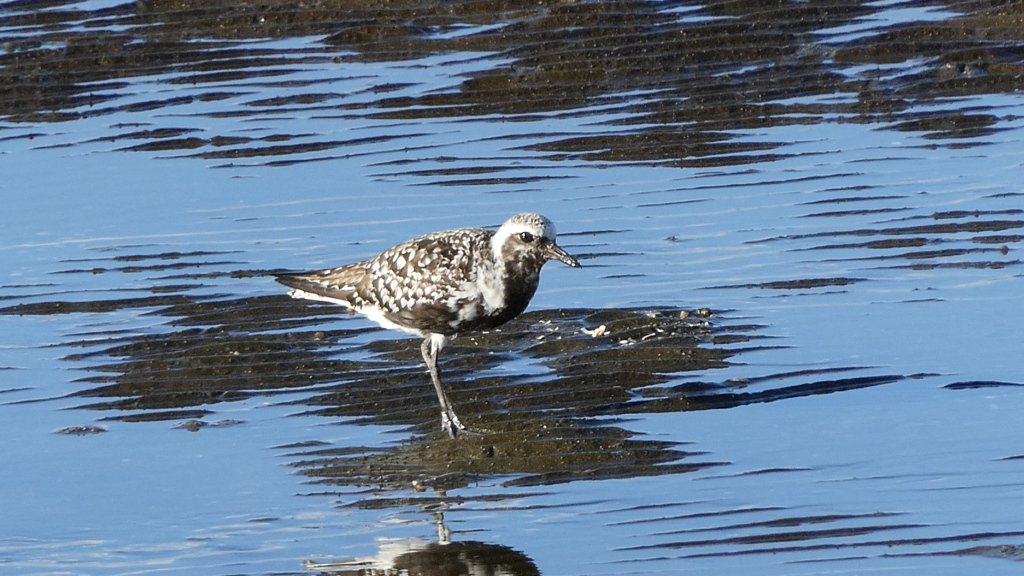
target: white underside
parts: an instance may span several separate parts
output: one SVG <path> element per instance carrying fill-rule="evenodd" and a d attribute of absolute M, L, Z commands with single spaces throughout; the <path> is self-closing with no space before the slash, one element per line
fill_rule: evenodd
<path fill-rule="evenodd" d="M 375 307 L 354 307 L 350 302 L 300 290 L 294 289 L 288 294 L 293 298 L 327 302 L 345 307 L 363 315 L 384 328 L 403 332 L 425 338 L 441 339 L 433 344 L 438 351 L 442 348 L 448 339 L 441 335 L 399 325 L 389 320 L 381 310 Z"/>
<path fill-rule="evenodd" d="M 298 299 L 303 299 L 327 302 L 340 305 L 347 308 L 352 308 L 351 304 L 344 300 L 332 298 L 309 292 L 298 289 L 294 289 L 289 292 L 289 296 Z"/>

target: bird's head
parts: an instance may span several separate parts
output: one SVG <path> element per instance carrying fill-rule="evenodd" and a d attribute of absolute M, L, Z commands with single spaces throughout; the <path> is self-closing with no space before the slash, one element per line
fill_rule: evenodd
<path fill-rule="evenodd" d="M 556 244 L 556 231 L 552 222 L 543 216 L 531 213 L 523 213 L 512 217 L 499 228 L 492 238 L 492 249 L 497 260 L 539 270 L 544 263 L 550 260 L 558 260 L 572 267 L 581 268 L 579 261 Z"/>

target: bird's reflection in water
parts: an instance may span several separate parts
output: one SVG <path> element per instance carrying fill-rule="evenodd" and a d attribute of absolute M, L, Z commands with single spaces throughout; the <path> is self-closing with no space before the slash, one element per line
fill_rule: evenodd
<path fill-rule="evenodd" d="M 438 542 L 429 542 L 415 538 L 407 538 L 382 541 L 375 556 L 323 562 L 308 560 L 303 563 L 305 567 L 324 576 L 398 576 L 538 576 L 540 572 L 532 560 L 523 553 L 505 546 L 474 541 L 450 541 L 451 532 L 444 522 L 443 512 L 433 512 L 438 532 Z"/>

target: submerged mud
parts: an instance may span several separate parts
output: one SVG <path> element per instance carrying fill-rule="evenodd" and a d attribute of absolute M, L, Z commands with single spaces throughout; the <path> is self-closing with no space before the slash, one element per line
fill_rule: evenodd
<path fill-rule="evenodd" d="M 501 524 L 533 520 L 531 511 L 579 515 L 569 523 L 528 526 L 535 539 L 600 550 L 602 565 L 543 566 L 564 573 L 669 570 L 743 571 L 742 564 L 698 565 L 707 558 L 770 558 L 784 574 L 794 563 L 829 570 L 899 570 L 899 560 L 1021 559 L 1019 523 L 996 502 L 1012 502 L 1020 451 L 997 426 L 998 412 L 962 414 L 979 404 L 1012 405 L 1013 366 L 986 366 L 984 351 L 999 350 L 1016 302 L 1010 283 L 1020 278 L 1024 212 L 1012 204 L 1022 194 L 1013 177 L 987 181 L 985 171 L 1019 167 L 1013 132 L 1024 73 L 1024 13 L 1019 5 L 988 0 L 891 3 L 842 0 L 705 2 L 560 2 L 142 1 L 89 11 L 95 3 L 23 0 L 0 7 L 0 153 L 40 159 L 43 172 L 60 159 L 83 156 L 121 177 L 131 162 L 215 167 L 195 202 L 170 198 L 139 217 L 125 199 L 153 191 L 75 187 L 76 201 L 45 215 L 58 222 L 99 197 L 125 221 L 42 235 L 28 225 L 3 249 L 20 253 L 0 296 L 0 316 L 20 332 L 5 349 L 61 355 L 56 370 L 27 354 L 3 360 L 5 409 L 44 398 L 79 410 L 42 434 L 62 442 L 136 443 L 124 430 L 161 430 L 177 442 L 245 432 L 253 401 L 291 412 L 271 433 L 293 433 L 286 422 L 346 424 L 312 429 L 312 440 L 269 442 L 308 494 L 331 498 L 338 511 L 390 527 L 412 516 L 435 517 L 438 538 L 357 562 L 308 562 L 306 568 L 333 575 L 373 568 L 530 574 L 541 571 L 527 554 L 490 540 L 531 541 Z M 422 207 L 458 208 L 460 220 L 485 219 L 519 201 L 559 210 L 593 275 L 580 307 L 533 311 L 496 330 L 458 338 L 440 357 L 455 409 L 475 433 L 450 441 L 437 427 L 438 406 L 415 341 L 381 331 L 335 308 L 268 294 L 273 265 L 305 265 L 329 254 L 312 244 L 375 242 L 374 225 L 402 228 Z M 219 517 L 183 547 L 173 541 L 148 557 L 131 533 L 99 553 L 151 562 L 198 540 L 241 552 L 221 571 L 288 572 L 256 555 L 274 541 L 223 541 Z M 309 162 L 330 168 L 289 173 L 312 181 L 290 190 L 277 168 Z M 387 199 L 413 199 L 409 210 L 373 206 L 380 181 L 389 184 Z M 238 176 L 270 182 L 220 197 L 222 181 Z M 497 521 L 463 522 L 454 543 L 446 525 L 461 515 L 499 516 Z M 329 442 L 334 430 L 370 432 L 369 439 Z M 658 435 L 658 414 L 671 414 L 672 434 Z M 934 395 L 914 387 L 925 377 L 942 382 Z M 806 443 L 785 435 L 809 421 Z M 326 534 L 333 519 L 300 525 Z M 369 214 L 374 221 L 349 235 L 348 227 Z M 242 532 L 279 521 L 261 516 Z M 9 187 L 14 199 L 40 191 Z"/>
<path fill-rule="evenodd" d="M 623 117 L 586 133 L 541 135 L 522 149 L 545 153 L 551 159 L 577 159 L 592 162 L 635 162 L 675 166 L 724 166 L 768 161 L 786 154 L 779 142 L 735 137 L 736 131 L 791 125 L 839 122 L 878 123 L 894 130 L 924 133 L 937 142 L 972 138 L 977 145 L 1000 130 L 1001 112 L 977 107 L 926 111 L 919 106 L 945 98 L 1021 91 L 1024 68 L 1019 49 L 1024 15 L 1014 3 L 948 1 L 934 5 L 949 12 L 949 18 L 900 24 L 879 33 L 846 33 L 883 14 L 887 6 L 860 1 L 657 3 L 635 0 L 608 2 L 477 2 L 442 4 L 408 1 L 381 3 L 338 1 L 189 2 L 152 0 L 86 12 L 59 2 L 17 2 L 0 10 L 0 116 L 15 122 L 65 122 L 83 118 L 165 109 L 176 111 L 178 125 L 153 126 L 119 123 L 100 139 L 120 144 L 128 152 L 175 152 L 212 160 L 252 159 L 275 166 L 299 154 L 330 158 L 330 152 L 367 143 L 363 138 L 340 139 L 283 131 L 260 136 L 216 132 L 202 117 L 252 119 L 279 113 L 403 120 L 476 117 L 526 121 L 555 112 L 583 117 L 616 110 Z M 307 66 L 343 68 L 347 62 L 410 61 L 459 52 L 494 62 L 486 70 L 470 73 L 453 88 L 418 94 L 407 90 L 418 82 L 380 84 L 362 95 L 332 90 L 328 81 L 287 79 Z M 134 78 L 196 89 L 140 100 L 132 96 Z M 248 98 L 249 89 L 275 83 L 307 92 L 272 98 Z M 251 44 L 252 40 L 314 38 L 312 44 L 274 49 Z M 226 108 L 192 113 L 200 104 L 220 103 Z M 372 137 L 380 141 L 413 137 L 413 133 Z"/>
<path fill-rule="evenodd" d="M 337 307 L 296 301 L 284 295 L 241 298 L 183 294 L 78 302 L 43 301 L 1 308 L 0 315 L 52 315 L 140 310 L 163 323 L 166 329 L 144 334 L 91 332 L 62 345 L 75 350 L 63 358 L 92 374 L 74 379 L 81 408 L 103 412 L 98 421 L 172 421 L 187 431 L 232 423 L 218 416 L 218 405 L 260 396 L 271 400 L 288 393 L 288 403 L 307 407 L 302 413 L 356 423 L 406 427 L 411 434 L 407 441 L 383 448 L 331 447 L 292 451 L 294 466 L 319 483 L 406 490 L 417 486 L 450 489 L 486 478 L 500 478 L 509 486 L 543 485 L 577 480 L 682 473 L 720 464 L 673 443 L 639 437 L 616 423 L 632 414 L 715 409 L 896 382 L 900 377 L 841 378 L 842 369 L 773 374 L 755 380 L 695 381 L 685 375 L 727 367 L 735 356 L 772 346 L 760 326 L 736 322 L 706 309 L 573 309 L 530 312 L 497 329 L 460 337 L 442 353 L 441 370 L 458 412 L 472 432 L 452 442 L 436 427 L 437 401 L 421 364 L 418 341 L 391 338 L 359 321 L 356 328 L 345 327 L 348 315 Z M 176 270 L 173 257 L 158 254 L 126 258 L 145 268 Z M 238 271 L 240 277 L 260 271 Z"/>

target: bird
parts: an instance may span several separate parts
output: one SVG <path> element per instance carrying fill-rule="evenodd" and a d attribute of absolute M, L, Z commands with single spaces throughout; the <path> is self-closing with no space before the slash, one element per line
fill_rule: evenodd
<path fill-rule="evenodd" d="M 461 423 L 445 390 L 437 365 L 438 355 L 449 341 L 464 333 L 495 328 L 520 315 L 527 307 L 538 287 L 540 272 L 546 262 L 556 260 L 574 268 L 581 268 L 580 262 L 556 243 L 556 228 L 550 220 L 538 214 L 522 213 L 510 218 L 495 231 L 480 227 L 455 229 L 427 234 L 402 243 L 367 260 L 312 272 L 277 274 L 276 281 L 290 288 L 289 295 L 294 298 L 328 302 L 346 307 L 353 313 L 359 313 L 384 328 L 400 331 L 423 338 L 420 349 L 441 407 L 441 428 L 452 439 L 469 430 Z"/>

